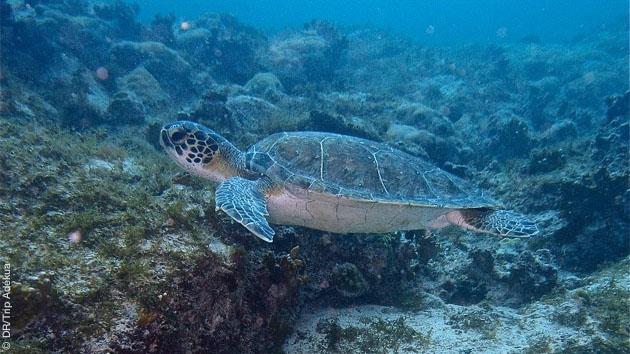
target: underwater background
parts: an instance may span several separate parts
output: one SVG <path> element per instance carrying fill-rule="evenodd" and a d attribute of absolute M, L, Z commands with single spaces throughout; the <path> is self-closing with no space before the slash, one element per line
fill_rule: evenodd
<path fill-rule="evenodd" d="M 348 1 L 212 1 L 170 1 L 0 0 L 0 261 L 2 272 L 0 351 L 12 353 L 630 353 L 630 283 L 629 40 L 628 1 Z M 263 242 L 223 213 L 215 212 L 214 185 L 177 167 L 158 144 L 161 126 L 176 120 L 192 120 L 212 128 L 243 150 L 270 134 L 283 131 L 325 131 L 380 141 L 412 154 L 472 183 L 537 222 L 542 233 L 527 239 L 502 239 L 453 227 L 382 234 L 337 234 L 290 226 L 272 225 L 277 232 L 273 244 Z"/>

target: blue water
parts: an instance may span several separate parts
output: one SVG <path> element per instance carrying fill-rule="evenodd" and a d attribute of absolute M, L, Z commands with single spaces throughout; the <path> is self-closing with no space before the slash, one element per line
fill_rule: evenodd
<path fill-rule="evenodd" d="M 548 0 L 528 1 L 512 0 L 496 1 L 486 0 L 420 1 L 406 0 L 384 1 L 338 1 L 324 0 L 288 1 L 276 0 L 268 1 L 246 0 L 241 1 L 223 0 L 210 1 L 202 0 L 181 1 L 176 4 L 170 0 L 138 0 L 141 10 L 139 18 L 144 21 L 149 21 L 158 13 L 166 14 L 172 12 L 181 20 L 193 20 L 205 12 L 222 12 L 234 14 L 240 21 L 270 32 L 281 30 L 289 26 L 299 26 L 313 19 L 325 19 L 341 25 L 370 25 L 431 44 L 492 43 L 520 39 L 525 36 L 535 35 L 543 42 L 563 41 L 584 33 L 605 29 L 627 20 L 629 2 L 621 0 L 595 1 L 591 0 L 571 1 L 554 1 Z M 430 26 L 434 29 L 433 33 L 429 30 Z"/>

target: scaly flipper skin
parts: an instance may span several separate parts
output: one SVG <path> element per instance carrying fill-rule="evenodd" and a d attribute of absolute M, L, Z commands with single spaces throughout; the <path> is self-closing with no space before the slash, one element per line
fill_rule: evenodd
<path fill-rule="evenodd" d="M 215 194 L 216 210 L 222 210 L 257 236 L 267 242 L 272 242 L 275 232 L 269 225 L 265 217 L 269 215 L 267 208 L 267 201 L 265 196 L 261 191 L 257 182 L 239 177 L 234 177 L 226 180 L 217 187 Z"/>
<path fill-rule="evenodd" d="M 465 209 L 452 212 L 447 214 L 447 218 L 451 223 L 479 232 L 492 234 L 505 237 L 517 237 L 521 238 L 533 236 L 540 232 L 536 224 L 523 215 L 514 212 L 503 210 Z"/>

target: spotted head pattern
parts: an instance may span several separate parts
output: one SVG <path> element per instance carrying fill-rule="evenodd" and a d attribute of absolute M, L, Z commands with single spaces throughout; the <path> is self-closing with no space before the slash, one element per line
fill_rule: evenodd
<path fill-rule="evenodd" d="M 182 165 L 207 165 L 211 163 L 214 157 L 218 153 L 220 144 L 223 138 L 203 126 L 190 122 L 177 122 L 164 126 L 161 131 L 161 144 L 166 150 L 170 154 Z"/>

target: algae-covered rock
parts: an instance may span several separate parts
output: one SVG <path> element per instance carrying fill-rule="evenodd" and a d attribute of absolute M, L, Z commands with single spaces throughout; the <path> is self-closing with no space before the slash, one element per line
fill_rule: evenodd
<path fill-rule="evenodd" d="M 280 81 L 274 74 L 270 73 L 258 73 L 245 84 L 244 88 L 247 92 L 275 101 L 279 100 L 283 94 L 283 87 Z"/>
<path fill-rule="evenodd" d="M 566 162 L 566 156 L 561 149 L 555 150 L 550 150 L 546 148 L 540 150 L 534 150 L 530 158 L 530 162 L 527 170 L 531 173 L 537 173 L 548 172 L 556 170 L 562 168 Z"/>
<path fill-rule="evenodd" d="M 509 270 L 509 275 L 506 280 L 510 285 L 514 292 L 521 295 L 525 301 L 529 301 L 533 299 L 537 299 L 553 290 L 557 283 L 558 271 L 556 267 L 549 263 L 550 253 L 546 250 L 541 250 L 536 253 L 527 251 L 520 254 L 516 262 Z"/>
<path fill-rule="evenodd" d="M 122 91 L 133 93 L 149 112 L 158 112 L 169 104 L 169 96 L 162 88 L 159 83 L 151 73 L 146 70 L 143 66 L 140 66 L 135 69 L 126 75 L 116 79 L 116 83 L 119 89 Z"/>
<path fill-rule="evenodd" d="M 544 140 L 550 144 L 554 144 L 565 141 L 568 141 L 575 138 L 579 136 L 579 132 L 577 126 L 573 121 L 569 120 L 564 120 L 554 124 L 545 132 Z"/>
<path fill-rule="evenodd" d="M 116 1 L 112 2 L 96 3 L 91 7 L 95 15 L 103 19 L 116 23 L 118 31 L 116 33 L 116 37 L 128 39 L 136 38 L 141 33 L 141 26 L 135 19 L 140 10 L 139 6 L 136 4 L 128 4 L 122 1 Z"/>
<path fill-rule="evenodd" d="M 587 173 L 576 177 L 571 180 L 564 179 L 547 181 L 540 186 L 540 192 L 545 193 L 548 203 L 554 203 L 560 214 L 568 222 L 554 235 L 555 239 L 552 249 L 560 264 L 570 269 L 594 269 L 599 264 L 608 260 L 614 260 L 627 255 L 629 251 L 629 240 L 625 235 L 628 229 L 626 216 L 628 212 L 628 198 L 627 187 L 628 173 L 622 171 L 614 173 L 606 168 L 600 168 L 592 173 Z M 606 221 L 599 219 L 598 215 L 607 215 Z M 611 162 L 611 167 L 620 166 Z M 583 208 L 582 205 L 588 205 L 590 208 Z"/>
<path fill-rule="evenodd" d="M 593 155 L 593 159 L 602 165 L 607 166 L 607 168 L 613 175 L 630 175 L 630 168 L 627 163 L 627 146 L 630 139 L 630 124 L 628 120 L 630 113 L 630 93 L 626 92 L 625 94 L 611 97 L 607 100 L 608 107 L 606 116 L 607 120 L 600 128 L 595 138 L 594 145 L 596 149 Z"/>
<path fill-rule="evenodd" d="M 215 55 L 211 51 L 212 48 L 207 45 L 214 40 L 214 35 L 210 29 L 196 26 L 185 31 L 178 31 L 175 39 L 176 47 L 181 50 L 187 58 L 189 56 L 191 61 L 202 61 L 202 57 L 207 60 Z"/>
<path fill-rule="evenodd" d="M 31 277 L 24 282 L 28 284 L 16 283 L 10 287 L 10 297 L 12 308 L 20 309 L 19 316 L 14 316 L 15 320 L 11 322 L 12 328 L 16 334 L 20 332 L 32 322 L 40 319 L 45 311 L 50 311 L 50 307 L 56 305 L 55 303 L 59 300 L 53 290 L 51 280 L 55 275 L 44 272 L 40 273 Z"/>
<path fill-rule="evenodd" d="M 141 36 L 144 40 L 161 42 L 172 48 L 175 43 L 174 31 L 173 31 L 176 18 L 172 12 L 167 15 L 156 14 L 150 24 L 149 28 L 143 32 Z"/>
<path fill-rule="evenodd" d="M 608 97 L 606 101 L 608 106 L 606 114 L 607 120 L 612 120 L 618 117 L 628 117 L 630 109 L 630 91 L 626 91 L 623 95 L 619 95 Z"/>
<path fill-rule="evenodd" d="M 213 124 L 229 129 L 234 127 L 235 122 L 232 118 L 232 113 L 227 106 L 228 97 L 226 92 L 219 90 L 207 90 L 200 98 L 195 105 L 193 110 L 189 114 L 189 119 L 201 122 L 210 122 L 214 123 L 207 125 L 213 126 Z"/>
<path fill-rule="evenodd" d="M 331 80 L 347 46 L 347 40 L 341 35 L 337 29 L 327 22 L 315 20 L 305 26 L 303 31 L 290 33 L 273 38 L 270 42 L 268 50 L 262 58 L 263 64 L 279 77 L 289 89 L 299 84 L 305 85 L 308 81 L 318 82 Z"/>
<path fill-rule="evenodd" d="M 174 50 L 169 48 L 161 42 L 141 42 L 121 41 L 112 45 L 110 49 L 112 61 L 118 65 L 123 74 L 130 72 L 141 65 L 158 81 L 163 89 L 173 94 L 177 98 L 191 93 L 194 89 L 190 83 L 191 65 L 185 60 Z"/>
<path fill-rule="evenodd" d="M 114 345 L 115 349 L 141 353 L 148 347 L 154 347 L 155 351 L 182 352 L 203 352 L 211 348 L 214 353 L 232 353 L 236 347 L 246 352 L 262 353 L 271 351 L 284 336 L 279 335 L 280 327 L 286 327 L 283 331 L 289 331 L 296 303 L 294 297 L 298 287 L 290 285 L 297 282 L 296 275 L 278 281 L 273 273 L 279 265 L 270 259 L 253 254 L 243 254 L 244 250 L 231 250 L 227 260 L 223 260 L 217 255 L 209 254 L 173 274 L 173 283 L 143 307 L 143 315 L 138 319 L 138 323 Z M 169 336 L 174 336 L 171 340 L 165 341 L 161 339 Z M 125 343 L 133 343 L 135 347 L 129 348 Z M 246 271 L 252 266 L 256 270 Z"/>
<path fill-rule="evenodd" d="M 334 267 L 332 271 L 332 281 L 335 288 L 343 297 L 357 297 L 366 293 L 369 289 L 369 285 L 358 268 L 354 264 L 346 262 L 347 263 L 340 264 Z"/>
<path fill-rule="evenodd" d="M 143 104 L 134 93 L 127 91 L 120 91 L 114 95 L 107 109 L 107 122 L 113 125 L 120 124 L 140 124 L 144 122 L 146 110 Z"/>
<path fill-rule="evenodd" d="M 286 122 L 285 118 L 289 113 L 284 111 L 282 108 L 264 99 L 248 95 L 238 95 L 229 98 L 225 105 L 231 112 L 231 116 L 234 121 L 230 124 L 238 129 L 234 129 L 234 135 L 238 134 L 239 129 L 246 129 L 251 132 L 257 132 L 262 133 L 267 132 L 274 127 L 278 126 L 277 122 Z M 250 137 L 246 141 L 241 140 L 241 144 L 248 146 L 256 141 L 261 137 Z M 248 135 L 240 135 L 245 138 Z"/>
<path fill-rule="evenodd" d="M 529 130 L 527 123 L 522 119 L 510 112 L 498 112 L 492 119 L 489 131 L 490 133 L 486 148 L 496 156 L 502 158 L 508 158 L 518 156 L 522 156 L 528 154 L 534 142 Z"/>
<path fill-rule="evenodd" d="M 266 39 L 261 31 L 241 23 L 232 15 L 207 13 L 196 20 L 189 23 L 190 28 L 185 30 L 180 29 L 175 32 L 176 45 L 188 61 L 198 67 L 210 67 L 215 75 L 223 79 L 227 79 L 242 85 L 261 69 L 256 60 L 256 53 L 266 46 Z"/>
<path fill-rule="evenodd" d="M 459 143 L 456 137 L 443 137 L 432 133 L 429 130 L 416 128 L 415 125 L 395 124 L 391 124 L 386 132 L 385 136 L 388 143 L 397 147 L 404 151 L 436 161 L 442 164 L 464 161 L 468 154 L 465 151 L 458 148 Z M 462 159 L 457 157 L 462 155 Z"/>
<path fill-rule="evenodd" d="M 377 133 L 372 126 L 363 120 L 357 117 L 350 118 L 337 114 L 331 114 L 318 110 L 311 110 L 308 115 L 308 117 L 299 124 L 298 128 L 302 130 L 310 130 L 328 132 L 353 136 L 374 140 L 380 140 Z"/>

